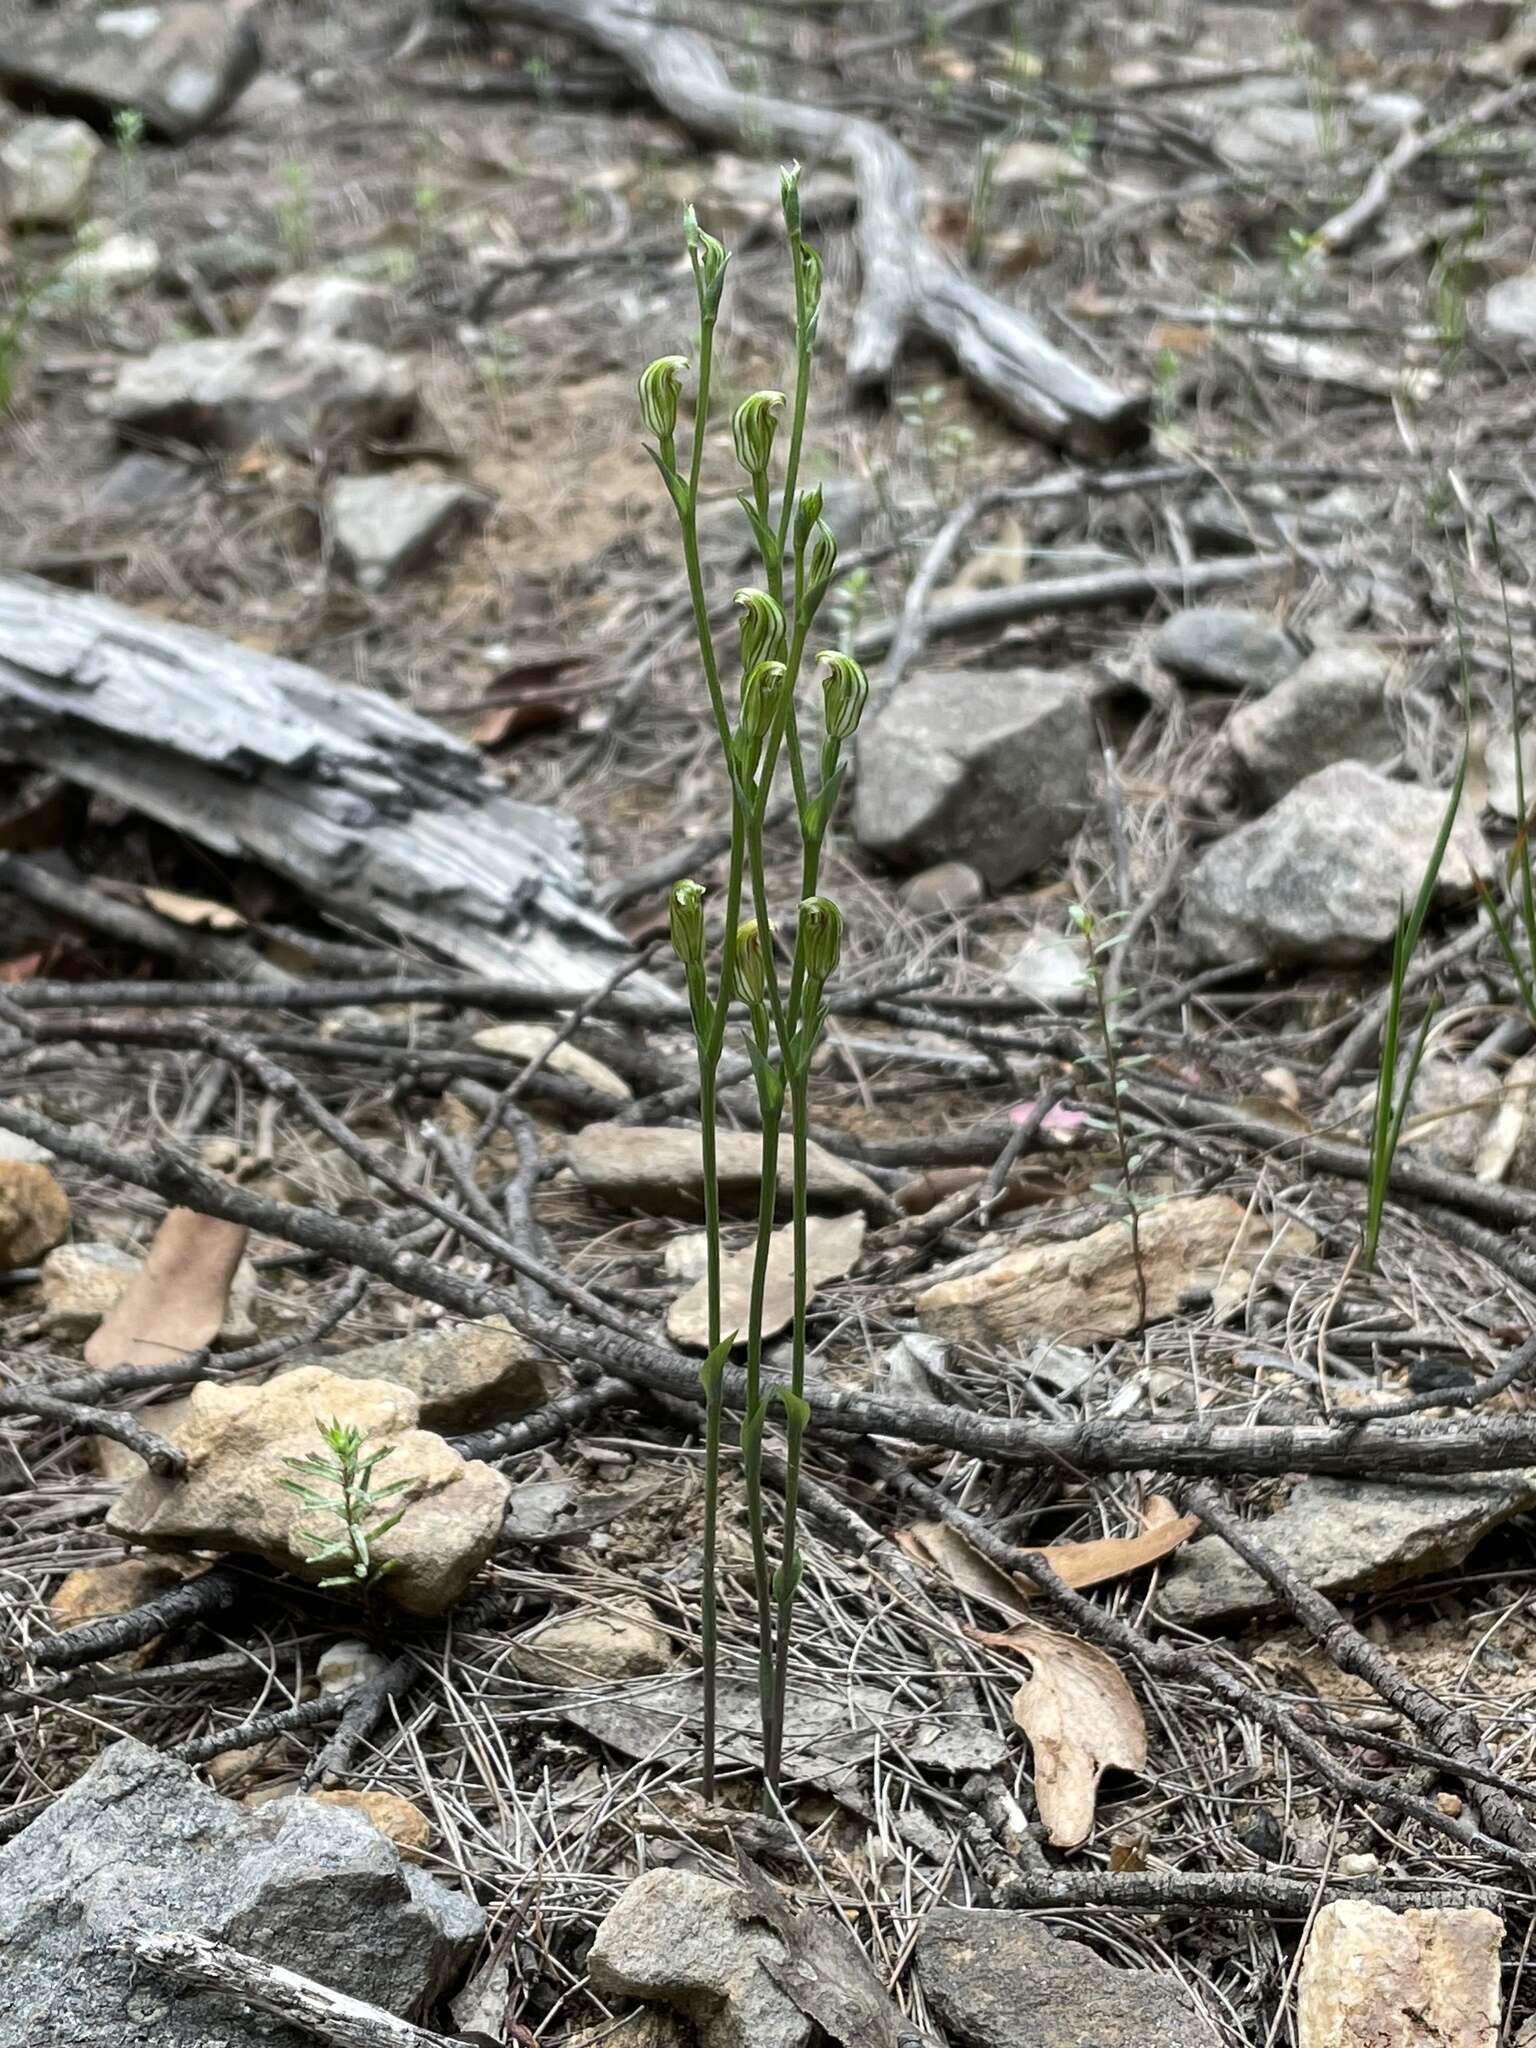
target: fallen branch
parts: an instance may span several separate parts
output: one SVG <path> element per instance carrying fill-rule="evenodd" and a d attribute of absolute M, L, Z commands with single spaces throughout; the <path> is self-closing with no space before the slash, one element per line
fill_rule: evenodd
<path fill-rule="evenodd" d="M 453 2040 L 347 1994 L 340 1993 L 292 1971 L 193 1933 L 147 1932 L 129 1928 L 114 1936 L 113 1945 L 126 1955 L 189 1986 L 236 1998 L 335 2048 L 457 2048 Z"/>
<path fill-rule="evenodd" d="M 233 1607 L 245 1584 L 233 1570 L 220 1566 L 170 1589 L 130 1612 L 98 1619 L 30 1645 L 22 1657 L 0 1659 L 0 1684 L 12 1685 L 22 1661 L 35 1670 L 67 1670 L 140 1647 L 158 1638 Z"/>
<path fill-rule="evenodd" d="M 1464 1757 L 1485 1772 L 1493 1763 L 1473 1714 L 1452 1709 L 1415 1681 L 1382 1650 L 1369 1642 L 1325 1595 L 1309 1586 L 1252 1528 L 1243 1524 L 1211 1486 L 1199 1484 L 1186 1488 L 1183 1502 L 1264 1580 L 1311 1635 L 1335 1667 L 1366 1682 L 1386 1704 L 1408 1719 L 1446 1758 Z M 1485 1829 L 1529 1857 L 1536 1849 L 1536 1829 L 1504 1791 L 1470 1775 L 1463 1783 Z"/>
<path fill-rule="evenodd" d="M 358 1749 L 367 1741 L 392 1704 L 404 1698 L 419 1675 L 418 1662 L 408 1651 L 395 1657 L 382 1671 L 343 1697 L 339 1724 L 329 1739 L 304 1770 L 300 1783 L 305 1789 L 318 1781 L 330 1787 L 348 1776 Z"/>
<path fill-rule="evenodd" d="M 847 351 L 847 374 L 858 389 L 886 386 L 908 334 L 921 334 L 951 350 L 963 374 L 1013 420 L 1045 441 L 1088 455 L 1112 454 L 1146 441 L 1149 402 L 1142 392 L 1128 395 L 1065 357 L 1029 319 L 961 272 L 922 229 L 924 193 L 917 167 L 906 150 L 873 121 L 837 110 L 736 89 L 710 45 L 693 31 L 660 23 L 636 0 L 478 0 L 481 15 L 570 34 L 613 57 L 691 134 L 757 155 L 771 149 L 849 164 L 859 193 L 858 235 L 864 280 Z"/>
<path fill-rule="evenodd" d="M 1133 565 L 1069 577 L 1040 579 L 981 592 L 955 604 L 928 611 L 922 619 L 925 641 L 1060 612 L 1085 610 L 1162 596 L 1180 603 L 1204 593 L 1271 574 L 1289 573 L 1297 566 L 1294 556 L 1274 551 L 1196 563 Z M 864 660 L 883 654 L 895 641 L 902 620 L 886 619 L 874 622 L 856 636 L 854 652 Z M 1330 566 L 1319 556 L 1318 566 Z"/>
<path fill-rule="evenodd" d="M 186 1472 L 186 1456 L 175 1446 L 122 1412 L 63 1398 L 50 1390 L 23 1385 L 0 1388 L 0 1416 L 31 1416 L 62 1426 L 69 1434 L 101 1436 L 115 1441 L 142 1457 L 152 1471 L 162 1476 L 178 1476 Z"/>
<path fill-rule="evenodd" d="M 1423 132 L 1405 128 L 1388 154 L 1374 166 L 1358 196 L 1314 231 L 1311 242 L 1330 254 L 1349 248 L 1385 209 L 1402 173 L 1424 157 L 1471 129 L 1484 126 L 1522 104 L 1536 92 L 1536 86 L 1526 81 L 1485 96 L 1461 113 Z"/>

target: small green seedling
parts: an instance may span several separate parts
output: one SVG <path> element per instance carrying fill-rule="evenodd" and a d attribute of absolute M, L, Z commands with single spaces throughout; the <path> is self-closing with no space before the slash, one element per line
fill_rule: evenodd
<path fill-rule="evenodd" d="M 278 1482 L 308 1508 L 338 1524 L 338 1532 L 300 1527 L 295 1533 L 309 1565 L 340 1563 L 345 1568 L 320 1580 L 323 1587 L 347 1586 L 369 1594 L 398 1564 L 398 1559 L 374 1557 L 374 1545 L 400 1522 L 408 1502 L 389 1512 L 381 1512 L 385 1503 L 409 1491 L 408 1479 L 376 1487 L 372 1475 L 396 1447 L 386 1444 L 365 1455 L 366 1432 L 333 1417 L 329 1422 L 316 1421 L 326 1451 L 303 1458 L 287 1458 L 283 1461 L 296 1476 Z"/>

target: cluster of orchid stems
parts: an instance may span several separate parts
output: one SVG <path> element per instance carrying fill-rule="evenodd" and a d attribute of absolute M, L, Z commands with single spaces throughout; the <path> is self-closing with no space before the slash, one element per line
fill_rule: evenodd
<path fill-rule="evenodd" d="M 758 1671 L 765 1805 L 775 1801 L 781 1774 L 790 1641 L 802 1561 L 796 1546 L 800 1459 L 810 1412 L 804 1393 L 806 1353 L 808 1101 L 812 1060 L 825 1023 L 824 991 L 839 962 L 843 917 L 818 888 L 822 850 L 843 777 L 842 750 L 856 730 L 869 693 L 863 669 L 844 653 L 821 653 L 821 737 L 812 774 L 796 700 L 808 637 L 837 567 L 837 543 L 823 518 L 821 490 L 797 491 L 821 297 L 822 261 L 802 239 L 798 165 L 781 172 L 781 199 L 795 289 L 795 392 L 759 391 L 740 402 L 732 418 L 735 452 L 748 484 L 739 497 L 755 538 L 763 582 L 737 592 L 741 675 L 735 710 L 728 703 L 702 579 L 697 530 L 701 469 L 709 422 L 715 336 L 729 257 L 688 208 L 684 231 L 698 302 L 693 420 L 686 472 L 679 465 L 676 435 L 686 358 L 666 355 L 651 364 L 640 378 L 640 403 L 657 464 L 677 514 L 701 665 L 731 793 L 731 834 L 723 920 L 713 982 L 703 885 L 689 879 L 674 885 L 669 908 L 672 943 L 685 970 L 698 1063 L 706 1240 L 709 1353 L 700 1374 L 706 1397 L 706 1480 L 701 1630 L 704 1692 L 703 1790 L 712 1799 L 716 1771 L 718 1646 L 717 1541 L 726 1359 L 745 1335 L 746 1385 L 740 1437 L 758 1615 Z M 719 1070 L 732 1011 L 739 1006 L 759 1104 L 762 1142 L 757 1230 L 746 1332 L 722 1331 L 720 1206 L 716 1138 Z M 763 1386 L 763 1312 L 786 1101 L 789 1115 L 794 1280 L 790 1383 Z M 764 864 L 764 827 L 777 770 L 788 762 L 802 842 L 801 889 L 793 948 L 785 972 L 770 914 Z M 762 1492 L 763 1434 L 775 1402 L 783 1412 L 786 1449 L 783 1530 L 778 1564 L 771 1563 Z M 779 510 L 775 514 L 770 476 L 780 417 L 790 407 Z"/>

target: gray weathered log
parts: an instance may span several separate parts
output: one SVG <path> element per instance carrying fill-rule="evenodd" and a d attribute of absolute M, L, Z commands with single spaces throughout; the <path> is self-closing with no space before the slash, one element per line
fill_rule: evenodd
<path fill-rule="evenodd" d="M 115 1944 L 139 1962 L 188 1986 L 224 1994 L 280 2019 L 333 2048 L 455 2048 L 452 2039 L 296 1973 L 197 1934 L 124 1929 Z"/>
<path fill-rule="evenodd" d="M 43 765 L 146 813 L 221 856 L 262 863 L 310 896 L 321 910 L 440 955 L 477 974 L 504 976 L 533 990 L 599 986 L 624 958 L 624 940 L 593 905 L 576 825 L 561 813 L 510 798 L 474 749 L 379 693 L 337 682 L 301 664 L 32 578 L 0 576 L 0 754 Z"/>
<path fill-rule="evenodd" d="M 568 33 L 616 58 L 690 134 L 758 155 L 770 149 L 849 164 L 858 190 L 858 238 L 864 276 L 847 352 L 848 375 L 859 389 L 887 385 L 907 336 L 919 334 L 949 349 L 966 378 L 1028 432 L 1085 455 L 1108 455 L 1142 444 L 1147 437 L 1149 409 L 1145 393 L 1127 393 L 1081 367 L 1053 345 L 1033 322 L 961 271 L 922 229 L 924 193 L 918 169 L 908 152 L 873 121 L 830 108 L 737 89 L 708 43 L 695 32 L 656 20 L 644 0 L 477 0 L 477 10 L 489 17 Z"/>

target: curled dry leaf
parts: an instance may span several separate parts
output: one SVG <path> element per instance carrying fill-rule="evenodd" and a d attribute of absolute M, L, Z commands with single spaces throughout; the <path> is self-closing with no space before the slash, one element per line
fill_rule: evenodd
<path fill-rule="evenodd" d="M 1142 1530 L 1133 1536 L 1105 1538 L 1046 1546 L 1035 1552 L 1046 1560 L 1067 1585 L 1079 1590 L 1155 1564 L 1181 1545 L 1198 1528 L 1198 1517 L 1179 1515 L 1170 1500 L 1154 1495 L 1147 1504 Z M 922 1522 L 897 1535 L 898 1543 L 913 1560 L 943 1572 L 961 1591 L 1009 1615 L 1022 1613 L 1037 1591 L 1028 1580 L 1009 1574 L 992 1563 L 959 1531 L 944 1523 Z"/>
<path fill-rule="evenodd" d="M 1147 1738 L 1143 1715 L 1121 1671 L 1109 1657 L 1092 1646 L 1028 1623 L 996 1634 L 971 1632 L 977 1642 L 1010 1650 L 1030 1661 L 1032 1676 L 1011 1702 L 1014 1720 L 1032 1744 L 1036 1799 L 1053 1847 L 1080 1847 L 1092 1833 L 1098 1782 L 1106 1767 L 1141 1772 L 1147 1761 Z"/>
<path fill-rule="evenodd" d="M 211 1343 L 218 1334 L 225 1316 L 230 1286 L 245 1247 L 246 1228 L 180 1207 L 166 1213 L 142 1266 L 86 1344 L 85 1361 L 99 1370 L 172 1361 Z"/>

